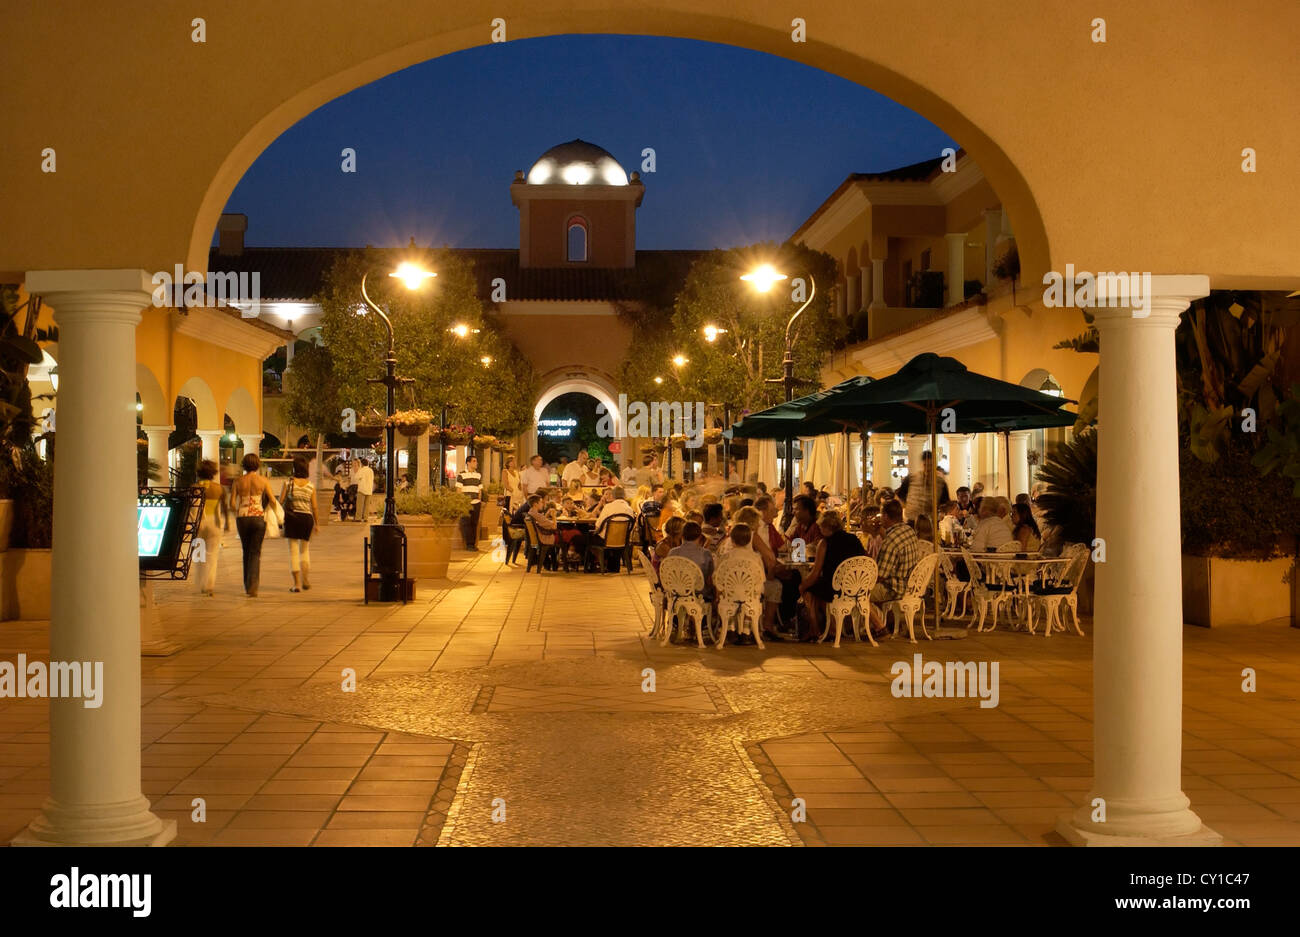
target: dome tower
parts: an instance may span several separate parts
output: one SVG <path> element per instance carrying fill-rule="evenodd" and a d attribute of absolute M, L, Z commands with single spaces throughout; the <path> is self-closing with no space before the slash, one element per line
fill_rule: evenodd
<path fill-rule="evenodd" d="M 520 267 L 569 267 L 628 268 L 635 265 L 635 214 L 645 191 L 636 171 L 629 176 L 615 158 L 603 148 L 579 139 L 554 147 L 542 154 L 527 172 L 517 172 L 510 194 L 520 213 Z"/>

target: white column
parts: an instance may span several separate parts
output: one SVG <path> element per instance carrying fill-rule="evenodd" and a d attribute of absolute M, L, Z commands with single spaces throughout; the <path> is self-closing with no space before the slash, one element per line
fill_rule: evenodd
<path fill-rule="evenodd" d="M 885 307 L 884 292 L 884 258 L 873 258 L 871 262 L 872 268 L 872 299 L 869 309 L 881 309 Z"/>
<path fill-rule="evenodd" d="M 907 464 L 909 476 L 914 476 L 922 471 L 922 454 L 929 437 L 917 435 L 905 437 L 908 451 L 908 457 Z"/>
<path fill-rule="evenodd" d="M 957 487 L 968 487 L 972 486 L 971 471 L 971 436 L 963 434 L 950 434 L 945 436 L 949 454 L 949 479 L 950 495 L 955 498 Z"/>
<path fill-rule="evenodd" d="M 846 317 L 850 317 L 860 309 L 859 277 L 855 275 L 846 275 Z"/>
<path fill-rule="evenodd" d="M 254 454 L 258 454 L 260 458 L 260 443 L 263 437 L 262 433 L 250 433 L 248 434 L 237 434 L 242 443 L 243 451 L 243 455 Z"/>
<path fill-rule="evenodd" d="M 1027 458 L 1028 454 L 1028 445 L 1031 435 L 1030 431 L 1015 431 L 1010 434 L 1010 490 L 1008 497 L 1014 501 L 1015 497 L 1022 493 L 1029 493 L 1029 475 Z"/>
<path fill-rule="evenodd" d="M 168 484 L 169 476 L 169 436 L 175 427 L 170 425 L 145 425 L 141 427 L 148 437 L 148 458 L 156 462 L 159 467 L 158 483 L 164 485 Z"/>
<path fill-rule="evenodd" d="M 888 433 L 874 433 L 869 437 L 871 452 L 871 471 L 873 486 L 877 488 L 887 487 L 893 487 L 892 476 L 892 452 L 894 436 Z"/>
<path fill-rule="evenodd" d="M 152 284 L 143 270 L 34 271 L 25 276 L 28 292 L 42 297 L 53 308 L 60 331 L 59 446 L 60 468 L 54 483 L 54 539 L 59 545 L 52 557 L 50 660 L 103 665 L 98 708 L 88 708 L 82 698 L 50 699 L 50 795 L 40 814 L 14 842 L 26 845 L 163 845 L 175 837 L 176 824 L 153 815 L 141 786 L 141 647 L 136 525 L 135 333 L 142 309 L 150 305 Z"/>
<path fill-rule="evenodd" d="M 1094 711 L 1094 784 L 1086 803 L 1058 825 L 1058 831 L 1075 843 L 1218 844 L 1220 837 L 1204 826 L 1181 789 L 1183 626 L 1181 598 L 1180 515 L 1174 331 L 1190 300 L 1209 294 L 1209 278 L 1204 276 L 1153 276 L 1149 314 L 1137 318 L 1124 308 L 1097 309 L 1101 348 L 1097 520 L 1097 537 L 1105 542 L 1105 561 L 1096 565 L 1093 647 Z M 1094 819 L 1098 797 L 1105 803 L 1105 822 Z"/>
<path fill-rule="evenodd" d="M 201 459 L 210 460 L 220 464 L 220 441 L 225 432 L 221 430 L 197 430 L 195 434 L 200 437 L 202 446 L 201 451 Z"/>
<path fill-rule="evenodd" d="M 857 311 L 867 308 L 871 302 L 873 286 L 873 278 L 871 262 L 868 259 L 860 268 L 860 297 Z"/>
<path fill-rule="evenodd" d="M 944 235 L 947 243 L 947 273 L 948 289 L 947 304 L 951 306 L 964 301 L 964 284 L 965 280 L 964 261 L 964 256 L 966 237 L 965 233 L 950 234 Z"/>

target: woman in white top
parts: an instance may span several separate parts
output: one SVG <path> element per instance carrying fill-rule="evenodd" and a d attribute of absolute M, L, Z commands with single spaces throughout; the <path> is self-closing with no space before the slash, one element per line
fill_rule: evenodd
<path fill-rule="evenodd" d="M 290 562 L 293 584 L 289 591 L 295 593 L 310 589 L 308 578 L 310 564 L 309 541 L 317 526 L 315 487 L 308 479 L 308 465 L 306 460 L 300 456 L 293 459 L 293 477 L 286 483 L 282 498 L 285 514 L 284 533 L 289 546 Z"/>
<path fill-rule="evenodd" d="M 512 512 L 518 509 L 524 502 L 524 496 L 521 483 L 521 476 L 514 456 L 510 456 L 506 460 L 502 475 L 503 492 L 507 498 L 507 509 Z"/>

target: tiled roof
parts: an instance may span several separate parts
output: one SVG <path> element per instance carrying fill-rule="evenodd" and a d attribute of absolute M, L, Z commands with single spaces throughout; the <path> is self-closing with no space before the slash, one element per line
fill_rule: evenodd
<path fill-rule="evenodd" d="M 672 297 L 679 291 L 694 260 L 706 252 L 685 250 L 636 251 L 636 267 L 625 269 L 573 267 L 559 268 L 521 268 L 517 249 L 454 249 L 450 252 L 474 263 L 480 298 L 489 302 L 494 278 L 505 279 L 508 300 L 577 301 L 643 301 L 658 304 L 671 303 Z M 260 294 L 263 301 L 309 301 L 320 292 L 334 259 L 353 250 L 348 248 L 271 248 L 245 247 L 241 255 L 223 255 L 214 247 L 209 254 L 210 271 L 260 273 Z"/>
<path fill-rule="evenodd" d="M 863 182 L 925 182 L 934 178 L 941 170 L 941 165 L 946 157 L 941 156 L 932 159 L 877 173 L 854 173 L 849 175 L 836 189 L 799 227 L 791 237 L 792 241 L 796 240 L 819 218 L 828 210 L 844 192 L 856 183 Z M 955 151 L 958 161 L 965 157 L 965 150 L 960 148 Z"/>

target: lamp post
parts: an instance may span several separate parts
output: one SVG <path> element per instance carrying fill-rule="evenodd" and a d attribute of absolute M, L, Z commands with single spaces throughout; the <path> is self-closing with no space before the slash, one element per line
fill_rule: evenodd
<path fill-rule="evenodd" d="M 785 402 L 792 401 L 795 384 L 792 339 L 792 329 L 795 322 L 811 303 L 815 295 L 815 281 L 810 273 L 808 277 L 810 289 L 808 298 L 790 318 L 785 331 L 785 351 L 783 361 L 783 377 L 779 379 L 768 379 L 767 383 L 781 383 L 784 387 Z M 788 526 L 793 510 L 792 438 L 788 436 L 785 440 L 785 495 L 782 514 L 782 527 Z M 741 279 L 751 283 L 759 292 L 768 292 L 776 282 L 787 279 L 786 275 L 777 271 L 770 265 L 764 265 L 750 273 L 743 275 Z"/>
<path fill-rule="evenodd" d="M 386 464 L 384 515 L 381 524 L 370 526 L 374 562 L 381 575 L 379 601 L 396 601 L 399 597 L 399 575 L 398 559 L 401 551 L 402 529 L 397 522 L 395 502 L 395 427 L 392 421 L 395 410 L 395 389 L 402 384 L 413 383 L 413 379 L 397 377 L 394 332 L 391 321 L 382 309 L 372 301 L 366 288 L 366 281 L 373 268 L 362 275 L 361 294 L 368 308 L 379 316 L 387 330 L 388 343 L 385 361 L 386 372 L 384 378 L 368 379 L 368 383 L 383 384 L 386 388 L 385 454 Z M 437 276 L 434 272 L 427 271 L 412 263 L 402 263 L 397 269 L 387 275 L 400 279 L 409 290 L 419 288 L 427 279 Z"/>

